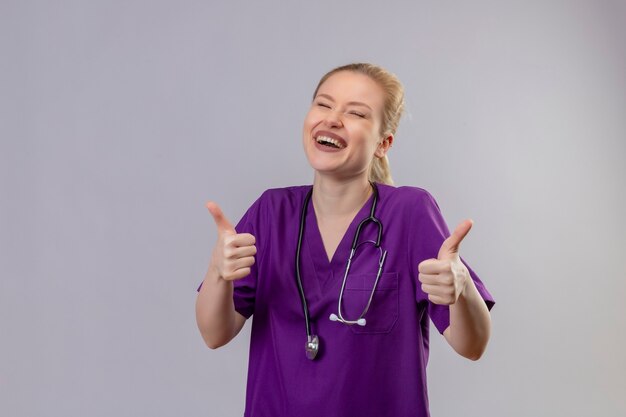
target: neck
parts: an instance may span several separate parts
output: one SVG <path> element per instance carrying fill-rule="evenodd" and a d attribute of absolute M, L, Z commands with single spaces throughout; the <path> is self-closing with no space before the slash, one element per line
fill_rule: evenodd
<path fill-rule="evenodd" d="M 366 176 L 361 176 L 353 178 L 337 180 L 337 179 L 322 175 L 316 172 L 313 187 L 313 203 L 317 214 L 324 217 L 334 217 L 353 216 L 365 203 L 372 193 L 372 188 Z"/>

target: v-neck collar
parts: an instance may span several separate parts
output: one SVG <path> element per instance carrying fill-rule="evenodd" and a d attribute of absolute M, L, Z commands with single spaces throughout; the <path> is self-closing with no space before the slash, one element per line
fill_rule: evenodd
<path fill-rule="evenodd" d="M 337 281 L 329 279 L 333 275 L 342 275 L 347 263 L 353 239 L 357 228 L 360 222 L 369 216 L 373 199 L 374 193 L 372 193 L 360 209 L 352 220 L 335 251 L 331 260 L 329 261 L 322 239 L 314 208 L 312 199 L 309 201 L 307 209 L 305 234 L 307 246 L 315 271 L 320 286 L 324 289 L 329 286 L 333 285 L 332 281 Z"/>

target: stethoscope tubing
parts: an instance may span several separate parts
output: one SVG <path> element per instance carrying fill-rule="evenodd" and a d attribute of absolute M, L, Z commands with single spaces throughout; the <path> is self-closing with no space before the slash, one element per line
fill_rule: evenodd
<path fill-rule="evenodd" d="M 335 321 L 339 321 L 347 325 L 358 324 L 362 326 L 367 322 L 363 317 L 367 312 L 371 304 L 374 293 L 378 283 L 387 253 L 380 248 L 383 229 L 382 223 L 375 216 L 375 212 L 378 200 L 378 189 L 375 183 L 369 182 L 373 190 L 373 200 L 369 216 L 361 221 L 358 226 L 353 239 L 351 250 L 343 280 L 338 305 L 338 312 L 339 316 L 332 314 L 330 318 Z M 356 251 L 361 230 L 368 222 L 374 222 L 378 227 L 378 233 L 376 241 L 369 241 L 375 244 L 375 247 L 381 250 L 381 256 L 377 276 L 367 304 L 359 319 L 355 320 L 346 320 L 343 316 L 341 309 L 341 303 L 346 282 L 352 259 Z M 295 270 L 296 280 L 304 316 L 307 336 L 306 353 L 307 358 L 313 360 L 317 355 L 319 348 L 319 339 L 317 335 L 313 335 L 311 331 L 310 316 L 301 278 L 300 265 L 300 257 L 308 205 L 312 196 L 313 189 L 311 188 L 305 197 L 301 212 L 300 225 L 296 254 Z"/>
<path fill-rule="evenodd" d="M 387 255 L 387 250 L 384 251 L 379 247 L 381 254 L 379 261 L 379 265 L 375 281 L 367 303 L 365 307 L 357 320 L 349 320 L 344 317 L 341 306 L 342 305 L 343 295 L 352 259 L 356 251 L 356 248 L 352 250 L 349 258 L 347 267 L 343 278 L 342 285 L 338 302 L 338 315 L 335 319 L 331 314 L 331 320 L 339 321 L 345 324 L 352 325 L 357 324 L 361 326 L 365 326 L 366 321 L 363 317 L 365 316 L 369 309 L 376 289 L 381 275 L 383 266 Z M 371 241 L 367 241 L 375 244 L 377 242 Z"/>
<path fill-rule="evenodd" d="M 312 188 L 307 194 L 302 208 L 298 241 L 296 253 L 296 261 L 295 265 L 296 273 L 296 279 L 304 315 L 306 327 L 307 338 L 310 342 L 311 339 L 311 330 L 308 307 L 301 279 L 300 268 L 300 256 L 304 230 L 305 220 L 307 212 L 307 208 L 312 195 Z"/>

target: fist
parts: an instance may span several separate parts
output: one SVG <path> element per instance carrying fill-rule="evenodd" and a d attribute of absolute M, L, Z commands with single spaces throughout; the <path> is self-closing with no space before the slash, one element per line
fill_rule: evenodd
<path fill-rule="evenodd" d="M 473 224 L 472 220 L 465 220 L 456 228 L 452 235 L 443 242 L 436 259 L 428 259 L 421 262 L 418 266 L 418 278 L 421 283 L 422 290 L 427 294 L 430 301 L 436 304 L 447 305 L 451 305 L 455 303 L 463 292 L 468 282 L 471 278 L 466 266 L 461 262 L 459 254 L 459 247 L 461 242 L 468 233 Z"/>
<path fill-rule="evenodd" d="M 217 227 L 218 237 L 211 259 L 210 268 L 214 268 L 222 279 L 230 281 L 240 279 L 250 274 L 251 267 L 255 262 L 255 257 L 257 250 L 255 244 L 255 238 L 252 234 L 246 233 L 237 233 L 231 223 L 226 218 L 218 205 L 213 202 L 208 202 L 206 206 L 213 218 Z"/>

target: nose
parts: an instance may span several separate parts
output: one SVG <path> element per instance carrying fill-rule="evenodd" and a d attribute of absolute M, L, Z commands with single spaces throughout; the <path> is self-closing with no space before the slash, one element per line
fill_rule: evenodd
<path fill-rule="evenodd" d="M 341 127 L 342 125 L 342 121 L 340 116 L 337 112 L 333 111 L 329 111 L 325 116 L 324 123 L 329 127 Z"/>

